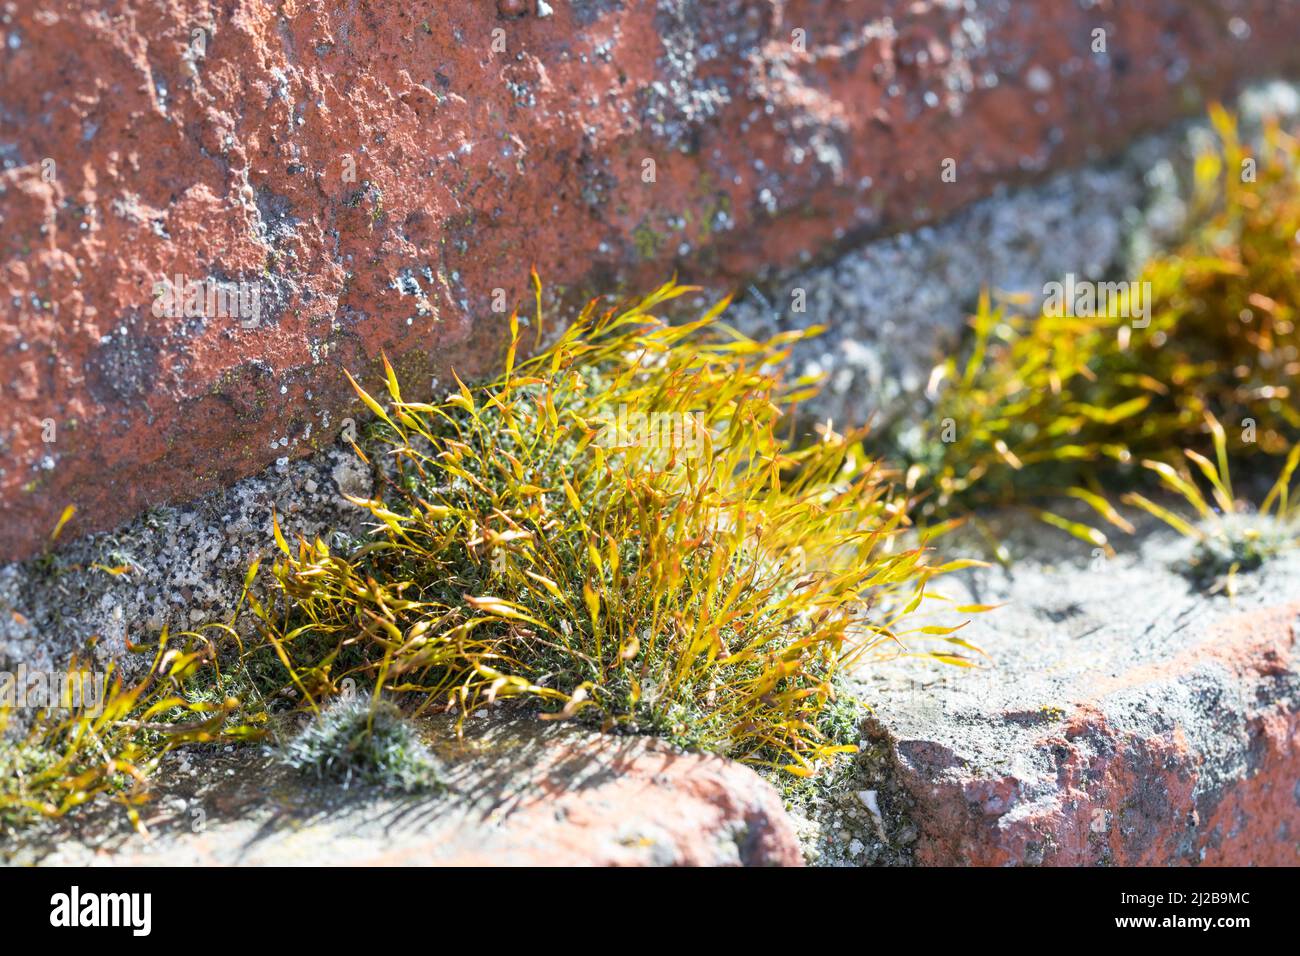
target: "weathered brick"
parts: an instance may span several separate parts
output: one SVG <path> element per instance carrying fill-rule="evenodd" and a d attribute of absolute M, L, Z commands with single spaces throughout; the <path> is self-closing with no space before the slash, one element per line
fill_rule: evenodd
<path fill-rule="evenodd" d="M 78 8 L 23 1 L 8 5 L 0 61 L 0 470 L 0 558 L 38 551 L 67 503 L 80 509 L 68 536 L 109 526 L 155 503 L 186 499 L 319 444 L 355 406 L 339 369 L 371 373 L 384 349 L 412 381 L 491 369 L 503 350 L 504 321 L 492 308 L 497 288 L 509 304 L 524 299 L 531 264 L 565 303 L 596 293 L 638 289 L 673 272 L 724 285 L 855 240 L 927 222 L 1001 185 L 1104 153 L 1253 76 L 1296 66 L 1300 8 L 1261 0 L 1207 3 L 945 2 L 593 2 L 553 4 L 553 14 L 498 17 L 496 4 L 458 4 L 429 9 L 240 0 L 219 10 L 194 0 Z M 173 275 L 258 286 L 259 325 L 246 329 L 237 317 L 155 317 L 154 284 Z M 943 159 L 956 159 L 957 182 L 940 181 Z M 1094 29 L 1105 30 L 1106 55 L 1093 53 Z"/>

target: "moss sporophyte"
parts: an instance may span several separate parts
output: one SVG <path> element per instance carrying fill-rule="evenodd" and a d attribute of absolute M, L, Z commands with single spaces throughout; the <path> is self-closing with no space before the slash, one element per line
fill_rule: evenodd
<path fill-rule="evenodd" d="M 376 497 L 350 499 L 376 519 L 370 538 L 340 554 L 321 540 L 288 542 L 275 521 L 276 560 L 250 567 L 241 599 L 227 619 L 160 641 L 146 679 L 131 691 L 117 689 L 101 719 L 72 714 L 37 722 L 29 747 L 66 756 L 4 792 L 5 807 L 54 814 L 106 790 L 130 803 L 142 794 L 127 778 L 141 781 L 167 750 L 181 744 L 274 734 L 284 712 L 317 713 L 346 686 L 363 686 L 415 716 L 436 708 L 460 715 L 510 697 L 531 702 L 544 720 L 577 719 L 611 731 L 648 733 L 807 776 L 853 746 L 822 734 L 837 671 L 886 642 L 949 641 L 926 652 L 951 663 L 969 663 L 969 650 L 950 626 L 908 627 L 934 577 L 973 562 L 933 563 L 886 468 L 863 453 L 862 433 L 822 428 L 816 441 L 798 447 L 781 430 L 816 383 L 783 376 L 792 334 L 754 342 L 720 324 L 724 301 L 688 325 L 669 325 L 654 313 L 693 289 L 670 282 L 630 307 L 598 313 L 593 302 L 550 348 L 518 362 L 519 321 L 511 316 L 511 340 L 502 377 L 474 388 L 462 384 L 441 402 L 409 402 L 388 362 L 383 404 L 353 382 L 377 423 L 356 451 L 380 480 Z M 349 734 L 320 734 L 312 753 Z"/>
<path fill-rule="evenodd" d="M 906 487 L 926 496 L 920 508 L 923 519 L 973 515 L 983 508 L 1020 507 L 1096 546 L 1109 547 L 1107 536 L 1094 525 L 1068 520 L 1049 508 L 1051 500 L 1070 497 L 1094 509 L 1102 521 L 1127 533 L 1133 530 L 1106 494 L 1143 480 L 1142 459 L 1179 464 L 1184 446 L 1210 453 L 1212 437 L 1206 413 L 1223 423 L 1231 454 L 1247 459 L 1284 456 L 1300 436 L 1300 412 L 1291 389 L 1300 371 L 1300 332 L 1297 328 L 1295 276 L 1300 268 L 1300 145 L 1275 125 L 1267 126 L 1257 155 L 1250 155 L 1240 141 L 1234 121 L 1217 107 L 1211 114 L 1220 145 L 1197 156 L 1188 238 L 1176 249 L 1151 259 L 1134 282 L 1106 284 L 1117 293 L 1096 299 L 1088 309 L 1058 307 L 1056 281 L 1046 284 L 1047 306 L 1035 314 L 1018 313 L 1012 296 L 1000 307 L 986 294 L 977 307 L 968 349 L 936 367 L 930 383 L 925 427 L 908 422 L 874 436 L 871 450 L 907 471 Z"/>
<path fill-rule="evenodd" d="M 518 363 L 519 322 L 513 316 L 504 376 L 480 389 L 462 385 L 440 403 L 408 402 L 388 365 L 386 403 L 356 388 L 381 425 L 371 452 L 383 491 L 374 499 L 353 499 L 376 518 L 372 540 L 347 556 L 333 553 L 323 542 L 284 542 L 273 568 L 275 602 L 252 607 L 286 671 L 308 701 L 330 693 L 348 675 L 416 700 L 415 714 L 437 706 L 463 714 L 505 697 L 529 697 L 547 719 L 578 718 L 612 729 L 654 734 L 803 775 L 845 748 L 823 740 L 816 719 L 832 698 L 836 670 L 883 642 L 907 637 L 903 620 L 926 600 L 929 580 L 966 563 L 932 564 L 923 546 L 898 546 L 908 523 L 906 502 L 892 493 L 887 470 L 862 453 L 861 434 L 824 431 L 820 440 L 800 448 L 779 437 L 778 428 L 815 385 L 783 378 L 783 362 L 794 335 L 754 343 L 718 322 L 725 301 L 691 324 L 668 325 L 654 311 L 693 289 L 669 283 L 631 307 L 598 313 L 593 302 L 550 349 Z M 941 659 L 966 660 L 954 636 Z M 957 629 L 931 626 L 924 633 L 943 639 Z"/>
<path fill-rule="evenodd" d="M 937 368 L 927 395 L 929 428 L 805 429 L 798 412 L 818 382 L 786 375 L 790 346 L 816 329 L 755 342 L 721 323 L 725 301 L 682 325 L 662 321 L 691 289 L 670 282 L 636 303 L 600 312 L 593 301 L 549 347 L 523 360 L 515 314 L 501 377 L 430 401 L 410 400 L 386 360 L 383 400 L 352 382 L 375 422 L 352 447 L 376 478 L 371 496 L 350 499 L 374 519 L 363 541 L 288 540 L 274 521 L 275 558 L 249 567 L 240 599 L 224 619 L 155 642 L 143 678 L 129 686 L 111 671 L 101 713 L 63 706 L 35 716 L 25 737 L 0 746 L 0 813 L 7 822 L 63 813 L 105 792 L 135 810 L 149 774 L 174 747 L 280 736 L 303 715 L 331 714 L 286 746 L 287 761 L 320 775 L 366 780 L 396 767 L 406 784 L 436 778 L 417 740 L 393 712 L 466 714 L 506 699 L 546 720 L 575 719 L 612 732 L 648 733 L 800 777 L 816 775 L 854 747 L 854 707 L 836 693 L 837 675 L 890 647 L 968 666 L 978 653 L 957 634 L 962 618 L 989 608 L 936 603 L 933 579 L 980 562 L 935 558 L 941 535 L 987 508 L 1022 508 L 1096 546 L 1110 547 L 1099 528 L 1060 516 L 1055 500 L 1073 498 L 1125 533 L 1133 528 L 1113 500 L 1156 516 L 1194 540 L 1188 573 L 1197 587 L 1232 590 L 1235 577 L 1295 543 L 1296 509 L 1288 493 L 1299 459 L 1300 417 L 1290 390 L 1300 366 L 1296 287 L 1300 151 L 1292 139 L 1270 127 L 1259 157 L 1247 156 L 1227 115 L 1214 112 L 1221 147 L 1197 159 L 1193 233 L 1180 249 L 1152 260 L 1139 277 L 1139 324 L 1131 294 L 1109 297 L 1106 309 L 1051 308 L 1025 316 L 981 298 L 967 348 Z M 1228 460 L 1286 459 L 1255 514 L 1234 497 Z M 1155 499 L 1153 488 L 1182 497 L 1195 511 L 1189 517 Z M 941 624 L 920 624 L 933 606 L 957 616 Z M 1245 160 L 1257 160 L 1258 176 L 1242 178 Z M 540 283 L 534 274 L 538 330 L 542 320 Z M 336 705 L 355 688 L 364 704 Z"/>

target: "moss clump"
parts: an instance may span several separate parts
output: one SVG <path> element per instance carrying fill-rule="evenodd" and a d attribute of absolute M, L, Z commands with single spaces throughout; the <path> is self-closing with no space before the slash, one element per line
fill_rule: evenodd
<path fill-rule="evenodd" d="M 378 417 L 365 442 L 381 477 L 383 500 L 355 501 L 378 519 L 374 535 L 334 553 L 320 540 L 289 545 L 275 528 L 282 555 L 267 575 L 256 561 L 228 618 L 133 651 L 154 654 L 140 681 L 129 686 L 113 673 L 103 710 L 68 708 L 36 714 L 27 734 L 0 740 L 0 819 L 7 825 L 65 813 L 103 794 L 121 800 L 139 829 L 147 778 L 167 751 L 187 744 L 260 739 L 292 712 L 316 714 L 353 679 L 427 707 L 468 711 L 501 698 L 526 697 L 541 705 L 547 718 L 579 718 L 608 728 L 651 733 L 805 776 L 853 746 L 827 719 L 844 712 L 831 683 L 839 667 L 883 641 L 932 636 L 949 642 L 935 657 L 962 664 L 964 644 L 945 627 L 903 629 L 935 575 L 955 567 L 929 565 L 923 547 L 898 548 L 908 509 L 890 490 L 890 473 L 863 453 L 860 433 L 839 434 L 827 425 L 813 444 L 799 448 L 777 432 L 812 383 L 786 381 L 779 372 L 791 336 L 756 344 L 714 323 L 722 305 L 687 327 L 668 327 L 651 310 L 691 290 L 671 283 L 630 308 L 598 315 L 590 307 L 552 349 L 515 368 L 516 321 L 504 378 L 433 404 L 404 401 L 390 368 L 388 409 L 361 393 Z M 297 766 L 405 787 L 427 779 L 425 758 L 390 718 L 359 705 L 331 710 L 288 748 L 286 759 Z M 269 604 L 251 595 L 260 572 L 269 580 Z M 364 710 L 366 733 L 353 733 Z"/>
<path fill-rule="evenodd" d="M 1300 462 L 1300 445 L 1293 447 L 1277 480 L 1257 511 L 1242 503 L 1234 492 L 1229 464 L 1227 435 L 1221 423 L 1207 412 L 1207 426 L 1213 438 L 1214 456 L 1213 460 L 1189 449 L 1184 452 L 1186 461 L 1179 469 L 1165 462 L 1145 461 L 1143 465 L 1157 476 L 1164 490 L 1182 499 L 1193 509 L 1194 515 L 1187 518 L 1137 493 L 1128 493 L 1123 500 L 1150 513 L 1195 543 L 1193 551 L 1180 570 L 1199 587 L 1235 593 L 1235 575 L 1240 571 L 1253 571 L 1267 560 L 1295 546 L 1299 533 L 1300 510 L 1291 499 L 1291 480 Z M 1193 465 L 1211 491 L 1208 500 L 1187 464 Z"/>
<path fill-rule="evenodd" d="M 392 703 L 355 698 L 341 698 L 325 709 L 300 732 L 283 746 L 280 757 L 284 764 L 302 773 L 348 785 L 357 782 L 377 785 L 407 793 L 438 787 L 441 770 L 437 761 L 421 739 L 417 730 Z"/>
<path fill-rule="evenodd" d="M 479 389 L 464 386 L 435 404 L 406 400 L 390 368 L 387 406 L 360 392 L 382 425 L 375 455 L 384 487 L 375 500 L 355 500 L 375 517 L 374 538 L 350 554 L 336 554 L 322 541 L 284 542 L 272 572 L 277 594 L 271 607 L 255 606 L 283 683 L 311 700 L 334 693 L 347 677 L 462 714 L 506 696 L 530 698 L 552 719 L 577 718 L 605 727 L 652 734 L 805 775 L 847 747 L 827 739 L 818 724 L 834 697 L 831 680 L 846 660 L 908 633 L 899 623 L 923 602 L 930 578 L 957 565 L 931 566 L 923 549 L 894 547 L 907 524 L 905 503 L 891 495 L 887 471 L 863 453 L 860 433 L 839 434 L 826 425 L 813 443 L 797 447 L 777 432 L 812 383 L 785 380 L 780 369 L 792 336 L 754 343 L 716 323 L 722 304 L 694 323 L 672 327 L 653 317 L 655 309 L 691 290 L 671 283 L 629 308 L 596 314 L 594 302 L 550 349 L 517 366 L 518 321 L 502 378 Z M 939 658 L 963 662 L 961 642 L 953 637 Z M 925 634 L 947 639 L 953 629 L 931 626 Z"/>
<path fill-rule="evenodd" d="M 1295 546 L 1296 534 L 1279 528 L 1267 519 L 1238 514 L 1218 517 L 1199 527 L 1193 537 L 1195 543 L 1192 555 L 1177 568 L 1199 589 L 1214 592 L 1222 590 L 1235 591 L 1234 577 L 1237 573 L 1255 571 L 1267 561 Z"/>
<path fill-rule="evenodd" d="M 227 681 L 215 664 L 215 647 L 209 642 L 191 634 L 180 647 L 173 644 L 164 630 L 145 675 L 129 687 L 111 665 L 103 676 L 104 690 L 81 698 L 68 691 L 59 703 L 34 714 L 30 726 L 21 735 L 8 726 L 13 715 L 0 704 L 0 821 L 7 825 L 23 824 L 40 817 L 57 817 L 101 795 L 111 795 L 124 805 L 137 828 L 142 828 L 136 807 L 147 799 L 146 781 L 166 752 L 183 745 L 222 739 L 235 741 L 259 735 L 264 712 L 248 714 L 239 700 L 215 692 Z M 78 681 L 92 677 L 91 665 L 75 658 L 69 666 L 64 688 L 83 686 Z"/>
<path fill-rule="evenodd" d="M 1148 262 L 1137 281 L 1149 284 L 1149 325 L 1126 314 L 1125 300 L 1112 298 L 1094 314 L 1017 315 L 983 298 L 973 319 L 972 346 L 963 359 L 952 358 L 934 371 L 929 429 L 899 426 L 889 437 L 887 453 L 904 462 L 910 487 L 928 493 L 924 512 L 945 517 L 991 506 L 1024 506 L 1095 545 L 1107 543 L 1101 531 L 1037 509 L 1052 499 L 1067 494 L 1093 505 L 1106 522 L 1131 530 L 1100 492 L 1141 476 L 1135 465 L 1141 457 L 1176 463 L 1183 447 L 1207 447 L 1206 413 L 1227 424 L 1234 455 L 1282 455 L 1300 436 L 1300 414 L 1291 392 L 1300 369 L 1300 289 L 1295 278 L 1300 269 L 1300 144 L 1274 126 L 1267 130 L 1261 155 L 1250 158 L 1239 142 L 1233 121 L 1218 109 L 1213 116 L 1220 146 L 1201 155 L 1196 163 L 1195 229 L 1179 250 Z"/>
<path fill-rule="evenodd" d="M 0 747 L 0 826 L 21 822 L 35 812 L 35 808 L 25 805 L 39 800 L 41 788 L 35 781 L 42 779 L 58 764 L 59 754 L 49 748 L 40 746 L 38 741 L 24 740 L 9 742 Z"/>

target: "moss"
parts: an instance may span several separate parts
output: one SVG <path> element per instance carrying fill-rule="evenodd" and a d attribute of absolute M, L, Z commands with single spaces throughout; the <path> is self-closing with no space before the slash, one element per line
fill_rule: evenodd
<path fill-rule="evenodd" d="M 1270 559 L 1295 546 L 1300 538 L 1300 507 L 1292 498 L 1291 482 L 1300 462 L 1300 445 L 1293 447 L 1279 475 L 1257 510 L 1241 503 L 1234 490 L 1230 469 L 1227 432 L 1215 417 L 1207 413 L 1207 426 L 1213 438 L 1214 456 L 1213 460 L 1188 449 L 1184 453 L 1188 463 L 1194 465 L 1210 491 L 1208 499 L 1187 464 L 1178 469 L 1165 462 L 1147 461 L 1142 464 L 1157 476 L 1165 491 L 1181 498 L 1194 512 L 1186 517 L 1134 491 L 1123 499 L 1158 518 L 1195 543 L 1191 555 L 1178 567 L 1197 587 L 1234 594 L 1236 573 L 1255 570 Z"/>
<path fill-rule="evenodd" d="M 834 685 L 834 693 L 831 700 L 818 717 L 817 729 L 827 741 L 845 748 L 842 756 L 831 764 L 824 772 L 813 777 L 796 777 L 766 773 L 769 780 L 779 788 L 786 803 L 810 812 L 817 802 L 837 794 L 847 793 L 858 776 L 858 762 L 862 758 L 860 725 L 869 713 L 869 708 L 858 698 L 847 690 L 838 679 Z"/>
<path fill-rule="evenodd" d="M 864 703 L 841 691 L 834 708 L 827 712 L 823 729 L 835 739 L 856 744 L 855 752 L 846 754 L 824 773 L 808 779 L 773 779 L 797 825 L 807 861 L 821 865 L 881 866 L 910 865 L 914 862 L 914 845 L 921 831 L 914 818 L 913 798 L 901 783 L 893 739 Z M 879 813 L 878 818 L 863 797 L 869 795 Z"/>
<path fill-rule="evenodd" d="M 1102 522 L 1126 532 L 1131 527 L 1109 502 L 1105 492 L 1145 481 L 1139 459 L 1178 463 L 1184 447 L 1208 451 L 1207 413 L 1226 424 L 1232 455 L 1253 459 L 1285 454 L 1300 437 L 1300 413 L 1291 391 L 1300 369 L 1300 332 L 1294 275 L 1300 262 L 1300 144 L 1273 126 L 1266 134 L 1255 180 L 1240 175 L 1247 156 L 1231 119 L 1218 109 L 1212 114 L 1220 143 L 1197 159 L 1193 230 L 1181 247 L 1148 263 L 1137 278 L 1137 289 L 1148 289 L 1149 323 L 1130 316 L 1122 299 L 1081 314 L 1022 314 L 983 297 L 974 316 L 968 349 L 937 367 L 931 380 L 928 428 L 901 424 L 883 433 L 874 450 L 904 464 L 909 488 L 925 496 L 921 512 L 934 519 L 962 517 L 988 507 L 1022 507 L 1095 546 L 1108 546 L 1107 535 L 1095 526 L 1067 521 L 1046 508 L 1066 495 L 1093 506 Z"/>
<path fill-rule="evenodd" d="M 54 750 L 31 741 L 19 741 L 0 747 L 0 796 L 0 827 L 6 827 L 25 822 L 32 814 L 15 798 L 25 789 L 24 781 L 41 777 L 56 769 L 60 755 Z"/>
<path fill-rule="evenodd" d="M 1195 540 L 1187 571 L 1197 586 L 1231 589 L 1233 577 L 1295 543 L 1296 511 L 1288 493 L 1299 455 L 1300 416 L 1290 391 L 1300 366 L 1294 283 L 1300 227 L 1300 148 L 1272 129 L 1254 183 L 1237 177 L 1244 152 L 1227 117 L 1216 113 L 1221 145 L 1198 162 L 1198 229 L 1181 250 L 1147 265 L 1155 306 L 1145 329 L 1120 315 L 1020 316 L 981 301 L 967 353 L 942 365 L 932 384 L 934 434 L 896 429 L 874 437 L 824 424 L 815 437 L 785 431 L 816 384 L 782 372 L 795 334 L 755 343 L 720 325 L 721 305 L 697 320 L 670 327 L 657 317 L 689 289 L 670 283 L 634 304 L 597 314 L 594 302 L 545 353 L 516 365 L 520 321 L 513 315 L 505 375 L 431 403 L 406 400 L 390 367 L 384 403 L 357 388 L 375 416 L 358 449 L 376 470 L 376 498 L 354 501 L 374 518 L 374 533 L 360 542 L 287 541 L 275 530 L 278 558 L 250 569 L 243 597 L 226 619 L 156 643 L 146 677 L 130 688 L 116 682 L 105 714 L 43 714 L 21 744 L 0 746 L 0 812 L 11 818 L 61 814 L 103 793 L 135 809 L 151 767 L 174 746 L 262 738 L 284 714 L 326 714 L 295 744 L 301 766 L 398 782 L 422 759 L 391 714 L 366 713 L 366 734 L 354 734 L 361 712 L 328 705 L 352 682 L 397 698 L 415 712 L 437 707 L 465 713 L 504 698 L 521 698 L 548 719 L 578 719 L 611 731 L 653 733 L 784 774 L 792 804 L 832 803 L 857 820 L 856 792 L 878 788 L 887 833 L 911 833 L 903 796 L 892 790 L 888 736 L 868 730 L 856 756 L 862 707 L 836 691 L 838 674 L 883 640 L 938 640 L 937 659 L 969 663 L 953 628 L 909 625 L 934 576 L 963 564 L 935 562 L 926 550 L 947 528 L 989 506 L 1021 507 L 1093 544 L 1108 541 L 1099 529 L 1060 518 L 1046 507 L 1063 494 L 1087 503 L 1112 527 L 1130 527 L 1108 496 L 1145 480 L 1183 497 L 1193 512 L 1182 516 L 1134 490 L 1125 497 Z M 1256 517 L 1232 493 L 1227 460 L 1289 455 Z M 622 435 L 629 412 L 670 427 Z M 645 223 L 634 236 L 639 252 L 663 240 Z M 260 578 L 271 597 L 255 600 L 249 589 Z"/>
<path fill-rule="evenodd" d="M 421 739 L 417 728 L 403 716 L 396 706 L 382 701 L 374 705 L 368 699 L 342 697 L 323 711 L 281 749 L 280 761 L 301 773 L 347 786 L 355 782 L 372 784 L 405 792 L 413 792 L 439 787 L 442 771 L 437 761 Z"/>
<path fill-rule="evenodd" d="M 147 798 L 147 780 L 161 758 L 174 747 L 217 739 L 238 740 L 257 735 L 258 715 L 246 720 L 241 702 L 235 698 L 188 697 L 196 676 L 205 665 L 213 667 L 213 649 L 202 641 L 173 645 L 164 631 L 145 678 L 127 686 L 111 664 L 103 676 L 105 687 L 102 700 L 68 701 L 35 714 L 29 729 L 15 739 L 9 711 L 0 706 L 0 763 L 7 762 L 16 772 L 0 774 L 0 816 L 12 823 L 62 815 L 102 795 L 113 795 L 139 825 L 137 806 Z M 67 668 L 70 676 L 101 669 L 75 657 Z M 216 687 L 224 680 L 218 673 Z"/>
<path fill-rule="evenodd" d="M 891 495 L 883 470 L 861 452 L 861 433 L 826 430 L 802 446 L 777 436 L 777 426 L 812 389 L 810 381 L 787 381 L 780 372 L 792 336 L 756 343 L 715 327 L 719 306 L 695 322 L 669 327 L 653 312 L 691 289 L 670 283 L 636 304 L 597 315 L 592 304 L 551 349 L 515 367 L 520 322 L 512 316 L 512 343 L 503 378 L 476 389 L 462 385 L 439 404 L 407 401 L 389 367 L 386 406 L 358 389 L 378 420 L 372 442 L 381 493 L 356 503 L 375 517 L 375 537 L 348 555 L 317 541 L 279 542 L 282 555 L 271 570 L 275 602 L 253 606 L 275 655 L 261 653 L 280 683 L 310 700 L 332 696 L 347 677 L 409 696 L 419 708 L 451 708 L 462 714 L 503 697 L 527 697 L 551 719 L 578 718 L 606 728 L 653 735 L 808 775 L 849 746 L 827 741 L 817 722 L 833 698 L 829 682 L 843 662 L 901 634 L 902 608 L 923 602 L 929 580 L 947 569 L 929 564 L 924 549 L 886 548 L 906 527 L 905 507 Z M 949 661 L 961 653 L 955 645 L 935 654 Z"/>
<path fill-rule="evenodd" d="M 1203 536 L 1197 538 L 1190 557 L 1178 567 L 1199 589 L 1215 591 L 1228 587 L 1228 579 L 1237 573 L 1258 570 L 1265 562 L 1294 547 L 1296 534 L 1274 526 L 1266 520 L 1262 521 L 1241 516 L 1228 516 L 1203 530 Z"/>
<path fill-rule="evenodd" d="M 664 237 L 654 230 L 647 222 L 643 221 L 632 233 L 633 242 L 638 255 L 643 259 L 651 259 L 655 257 L 664 241 Z"/>

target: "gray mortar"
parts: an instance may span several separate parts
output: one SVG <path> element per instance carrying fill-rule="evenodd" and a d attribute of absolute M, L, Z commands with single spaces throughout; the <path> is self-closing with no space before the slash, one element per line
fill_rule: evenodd
<path fill-rule="evenodd" d="M 363 511 L 342 498 L 342 492 L 365 497 L 371 492 L 371 474 L 351 450 L 339 444 L 323 449 L 310 458 L 294 461 L 284 458 L 262 473 L 183 506 L 154 509 L 113 532 L 91 536 L 50 557 L 0 566 L 0 657 L 0 667 L 11 670 L 22 661 L 29 669 L 56 670 L 93 635 L 100 639 L 94 653 L 100 662 L 124 658 L 127 639 L 140 644 L 154 640 L 165 625 L 176 631 L 226 617 L 241 593 L 244 576 L 253 560 L 274 550 L 271 513 L 276 512 L 286 535 L 323 536 L 336 547 L 364 533 Z M 109 567 L 128 566 L 128 572 L 119 577 L 91 567 L 96 563 Z"/>

